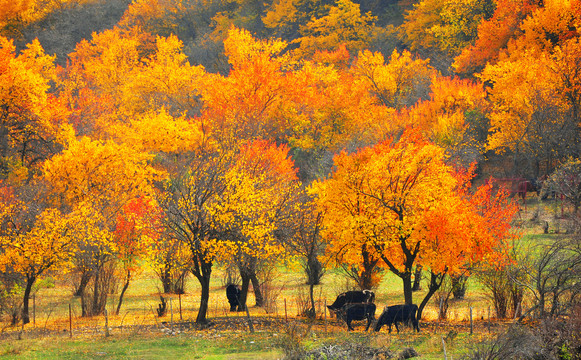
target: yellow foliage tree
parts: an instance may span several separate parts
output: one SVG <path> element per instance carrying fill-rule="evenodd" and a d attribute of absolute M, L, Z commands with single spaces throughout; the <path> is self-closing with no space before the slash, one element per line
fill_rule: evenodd
<path fill-rule="evenodd" d="M 488 149 L 502 153 L 507 150 L 514 155 L 515 161 L 525 159 L 535 175 L 540 176 L 541 163 L 550 170 L 555 160 L 564 158 L 575 152 L 578 145 L 578 123 L 570 118 L 568 111 L 570 106 L 563 94 L 564 83 L 553 69 L 559 67 L 548 53 L 536 54 L 531 53 L 521 55 L 518 59 L 504 61 L 486 67 L 481 75 L 482 80 L 495 83 L 494 88 L 490 90 L 493 107 L 490 116 L 491 131 L 488 140 Z"/>
<path fill-rule="evenodd" d="M 318 196 L 318 202 L 325 214 L 324 222 L 326 236 L 329 241 L 328 255 L 344 253 L 344 260 L 358 261 L 362 248 L 381 260 L 388 269 L 403 280 L 405 303 L 412 304 L 412 269 L 419 264 L 431 268 L 432 273 L 440 275 L 455 271 L 469 262 L 482 260 L 501 245 L 505 237 L 496 235 L 492 230 L 486 230 L 486 218 L 470 203 L 466 187 L 468 177 L 458 173 L 445 162 L 444 149 L 425 141 L 417 132 L 406 131 L 398 141 L 386 141 L 353 154 L 341 153 L 335 157 L 336 168 L 330 179 L 313 184 L 313 190 Z M 511 218 L 501 218 L 500 222 L 508 225 Z M 430 291 L 423 303 L 432 295 Z"/>
<path fill-rule="evenodd" d="M 20 199 L 10 189 L 2 188 L 0 201 L 2 230 L 0 234 L 0 270 L 14 272 L 25 277 L 25 286 L 23 296 L 22 321 L 24 325 L 30 322 L 29 309 L 29 302 L 33 287 L 37 280 L 50 271 L 57 270 L 65 274 L 71 266 L 76 247 L 70 231 L 72 218 L 63 214 L 59 210 L 52 208 L 38 210 L 40 206 L 38 198 L 31 201 Z"/>
<path fill-rule="evenodd" d="M 66 138 L 70 130 L 64 122 L 68 114 L 63 104 L 54 96 L 50 94 L 51 86 L 51 81 L 55 80 L 55 72 L 54 57 L 46 55 L 39 42 L 35 40 L 17 55 L 13 41 L 0 36 L 0 130 L 2 146 L 1 159 L 3 171 L 3 177 L 7 177 L 10 170 L 6 164 L 16 163 L 28 170 L 34 170 L 34 166 L 51 155 Z"/>
<path fill-rule="evenodd" d="M 281 218 L 289 216 L 293 199 L 296 195 L 299 185 L 294 164 L 288 155 L 289 149 L 285 145 L 278 146 L 264 139 L 242 144 L 225 176 L 225 185 L 222 202 L 218 208 L 217 220 L 224 236 L 225 248 L 232 250 L 229 255 L 230 261 L 238 266 L 242 280 L 240 303 L 242 309 L 246 304 L 246 297 L 250 280 L 252 280 L 257 307 L 264 305 L 257 272 L 261 266 L 268 266 L 285 257 L 287 252 L 282 241 L 276 234 L 280 229 Z"/>
<path fill-rule="evenodd" d="M 91 42 L 85 41 L 78 44 L 75 52 L 71 54 L 71 63 L 61 74 L 63 93 L 73 111 L 73 123 L 76 127 L 77 133 L 98 139 L 115 138 L 125 142 L 124 135 L 134 136 L 142 131 L 141 125 L 155 123 L 158 132 L 157 141 L 167 147 L 175 138 L 175 122 L 189 129 L 183 135 L 197 131 L 195 122 L 188 120 L 199 113 L 201 106 L 199 99 L 199 86 L 206 71 L 200 66 L 191 66 L 183 53 L 183 44 L 174 36 L 153 38 L 147 34 L 132 28 L 124 31 L 119 29 L 110 30 L 94 35 Z M 166 131 L 170 134 L 167 139 L 163 136 Z M 131 127 L 137 124 L 137 130 Z M 198 141 L 188 138 L 192 142 Z"/>
<path fill-rule="evenodd" d="M 51 191 L 62 206 L 66 206 L 84 219 L 75 226 L 74 235 L 80 249 L 75 259 L 76 271 L 81 277 L 77 293 L 83 296 L 83 315 L 94 315 L 102 312 L 110 289 L 99 287 L 106 283 L 98 281 L 103 275 L 103 271 L 109 270 L 116 257 L 121 254 L 113 236 L 118 216 L 127 204 L 142 196 L 152 193 L 152 182 L 159 174 L 148 165 L 151 155 L 138 151 L 127 145 L 119 145 L 113 142 L 92 141 L 88 138 L 72 139 L 67 149 L 44 163 L 44 177 L 50 184 Z M 84 289 L 91 277 L 93 281 L 93 292 L 90 298 L 85 298 Z"/>
<path fill-rule="evenodd" d="M 329 8 L 328 14 L 319 18 L 314 18 L 303 27 L 300 30 L 302 36 L 294 41 L 299 44 L 299 48 L 295 51 L 298 58 L 308 58 L 313 55 L 318 51 L 325 50 L 336 50 L 340 45 L 344 45 L 350 52 L 354 53 L 365 48 L 369 47 L 373 37 L 374 21 L 377 19 L 369 13 L 361 14 L 359 5 L 348 0 L 337 0 L 336 5 Z"/>
<path fill-rule="evenodd" d="M 429 60 L 414 59 L 409 51 L 404 50 L 401 54 L 396 50 L 393 51 L 387 64 L 382 54 L 378 52 L 374 53 L 366 50 L 359 53 L 356 64 L 352 67 L 351 71 L 367 84 L 370 90 L 384 106 L 400 109 L 406 106 L 413 105 L 418 99 L 427 98 L 429 87 L 432 77 L 436 75 L 435 71 L 429 64 Z"/>
<path fill-rule="evenodd" d="M 495 6 L 495 0 L 423 0 L 414 5 L 413 9 L 407 12 L 402 29 L 406 42 L 410 44 L 412 51 L 422 47 L 434 47 L 452 54 L 457 54 L 476 39 L 479 24 L 492 16 Z"/>

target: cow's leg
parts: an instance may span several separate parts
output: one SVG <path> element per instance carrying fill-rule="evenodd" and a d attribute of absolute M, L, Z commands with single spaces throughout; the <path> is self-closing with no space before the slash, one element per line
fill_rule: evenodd
<path fill-rule="evenodd" d="M 374 319 L 370 316 L 367 317 L 368 322 L 367 326 L 365 330 L 367 332 L 373 320 Z"/>
<path fill-rule="evenodd" d="M 392 323 L 387 324 L 389 325 L 389 333 L 393 332 L 392 331 Z"/>
<path fill-rule="evenodd" d="M 348 330 L 349 331 L 353 331 L 354 329 L 351 325 L 351 319 L 350 319 L 345 322 L 347 322 Z"/>
<path fill-rule="evenodd" d="M 397 331 L 397 333 L 399 333 L 399 329 L 397 323 L 397 321 L 394 321 L 394 324 Z"/>
<path fill-rule="evenodd" d="M 419 329 L 419 325 L 418 321 L 415 317 L 411 320 L 413 321 L 413 326 L 416 331 L 417 332 L 421 331 Z"/>

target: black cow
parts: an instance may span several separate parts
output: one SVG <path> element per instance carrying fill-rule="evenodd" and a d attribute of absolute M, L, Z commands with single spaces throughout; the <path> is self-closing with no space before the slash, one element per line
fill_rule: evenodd
<path fill-rule="evenodd" d="M 346 304 L 359 303 L 373 303 L 375 298 L 374 292 L 370 290 L 364 290 L 360 291 L 349 291 L 339 294 L 333 304 L 327 306 L 331 313 L 336 313 L 343 308 Z"/>
<path fill-rule="evenodd" d="M 236 311 L 237 306 L 239 306 L 240 291 L 239 287 L 233 284 L 231 284 L 226 287 L 226 294 L 228 301 L 230 304 L 230 311 Z"/>
<path fill-rule="evenodd" d="M 337 312 L 338 316 L 342 318 L 346 322 L 348 327 L 348 331 L 355 330 L 351 325 L 351 321 L 356 320 L 363 320 L 367 319 L 368 322 L 365 331 L 367 331 L 375 318 L 375 314 L 376 308 L 375 304 L 371 303 L 356 303 L 352 304 L 348 304 L 344 306 Z"/>
<path fill-rule="evenodd" d="M 383 325 L 389 325 L 389 333 L 391 333 L 391 325 L 394 324 L 398 333 L 399 333 L 398 322 L 405 323 L 411 321 L 414 329 L 419 332 L 418 320 L 416 318 L 416 314 L 418 310 L 418 306 L 414 304 L 410 305 L 397 305 L 385 307 L 383 312 L 379 318 L 376 324 L 374 329 L 376 332 L 380 330 Z"/>

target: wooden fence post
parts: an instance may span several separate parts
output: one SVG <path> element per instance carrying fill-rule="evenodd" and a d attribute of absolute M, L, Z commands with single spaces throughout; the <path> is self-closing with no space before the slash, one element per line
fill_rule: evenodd
<path fill-rule="evenodd" d="M 170 326 L 170 330 L 173 334 L 173 306 L 172 297 L 170 297 Z"/>
<path fill-rule="evenodd" d="M 71 305 L 69 302 L 69 328 L 70 338 L 72 338 L 72 314 Z"/>
<path fill-rule="evenodd" d="M 324 309 L 323 307 L 324 315 L 324 332 L 327 333 L 327 318 L 326 311 L 327 307 L 326 303 L 326 299 L 325 297 L 324 304 Z"/>
<path fill-rule="evenodd" d="M 104 310 L 105 320 L 105 336 L 108 337 L 110 336 L 109 329 L 108 318 L 108 314 L 106 309 Z"/>
<path fill-rule="evenodd" d="M 34 295 L 32 295 L 32 326 L 33 324 L 35 328 L 36 326 L 36 294 Z"/>
<path fill-rule="evenodd" d="M 284 301 L 285 315 L 285 321 L 288 323 L 287 305 L 287 302 L 285 297 Z"/>
<path fill-rule="evenodd" d="M 470 312 L 470 335 L 473 335 L 473 308 L 471 307 L 469 308 Z"/>
<path fill-rule="evenodd" d="M 179 308 L 180 318 L 180 322 L 183 322 L 182 311 L 182 307 L 181 294 L 182 293 L 178 294 L 179 298 Z"/>

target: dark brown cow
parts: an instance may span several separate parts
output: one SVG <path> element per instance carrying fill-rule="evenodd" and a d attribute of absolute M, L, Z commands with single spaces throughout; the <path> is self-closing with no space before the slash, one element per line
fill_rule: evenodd
<path fill-rule="evenodd" d="M 403 323 L 411 322 L 415 330 L 419 333 L 419 328 L 418 321 L 416 317 L 416 314 L 418 310 L 418 306 L 414 304 L 410 305 L 396 305 L 385 307 L 383 312 L 380 316 L 375 326 L 374 330 L 378 332 L 384 324 L 389 326 L 389 331 L 391 334 L 391 325 L 394 324 L 398 333 L 399 333 L 398 322 Z"/>
<path fill-rule="evenodd" d="M 226 294 L 228 301 L 230 305 L 230 311 L 236 311 L 236 308 L 240 305 L 239 301 L 240 295 L 240 291 L 239 287 L 233 284 L 231 284 L 226 287 Z"/>
<path fill-rule="evenodd" d="M 327 306 L 331 313 L 336 313 L 347 304 L 360 303 L 373 303 L 375 298 L 374 292 L 370 290 L 363 290 L 361 291 L 349 291 L 339 294 L 333 304 Z"/>
<path fill-rule="evenodd" d="M 371 303 L 357 303 L 355 304 L 347 304 L 337 311 L 338 317 L 340 317 L 346 322 L 348 327 L 348 331 L 355 330 L 351 325 L 352 320 L 363 320 L 367 319 L 367 325 L 365 331 L 367 331 L 375 318 L 375 314 L 376 308 L 375 304 Z"/>

